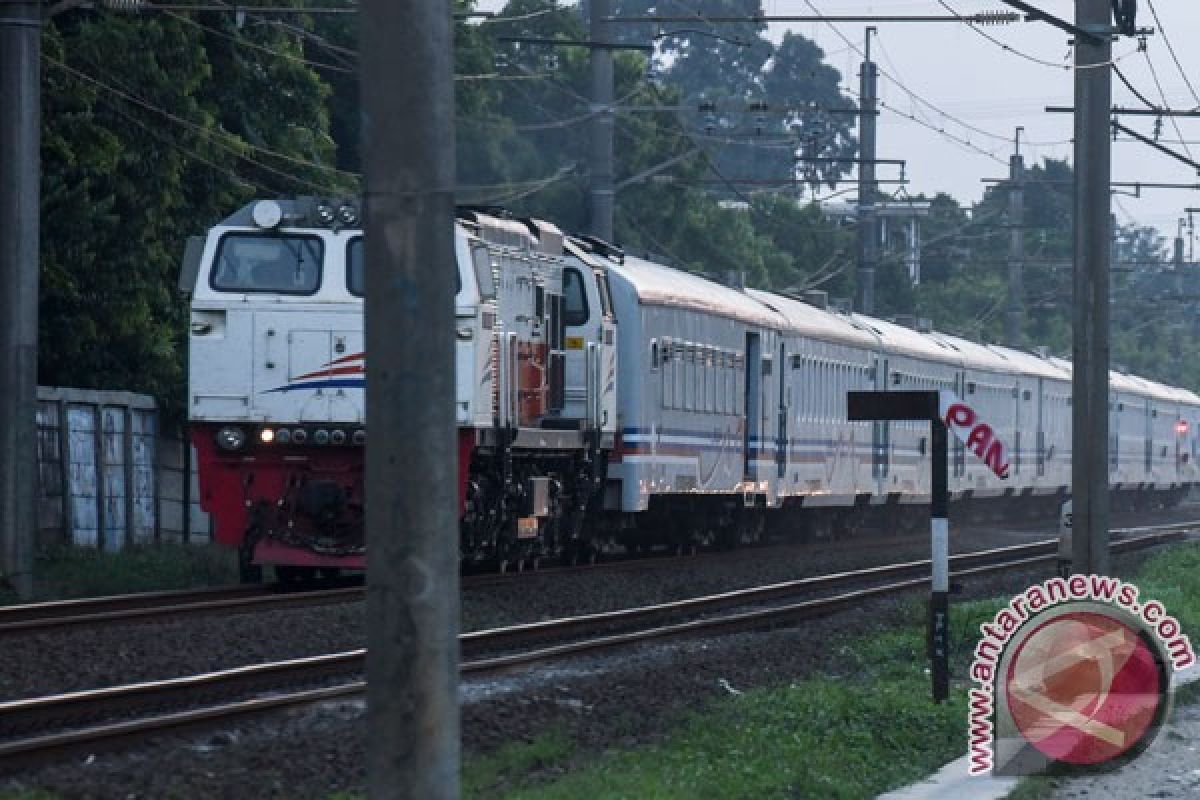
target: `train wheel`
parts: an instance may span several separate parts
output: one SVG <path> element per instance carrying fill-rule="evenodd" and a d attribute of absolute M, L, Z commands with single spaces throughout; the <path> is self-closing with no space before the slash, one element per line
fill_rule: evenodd
<path fill-rule="evenodd" d="M 262 566 L 254 563 L 253 564 L 251 552 L 247 548 L 243 547 L 238 550 L 238 557 L 239 579 L 242 584 L 259 584 L 263 582 L 264 578 Z"/>
<path fill-rule="evenodd" d="M 275 574 L 277 579 L 281 584 L 288 585 L 293 585 L 314 580 L 317 573 L 316 568 L 295 566 L 277 565 L 275 568 Z"/>

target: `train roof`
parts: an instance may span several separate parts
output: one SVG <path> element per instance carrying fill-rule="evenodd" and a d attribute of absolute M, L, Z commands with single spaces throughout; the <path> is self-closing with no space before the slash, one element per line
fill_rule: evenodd
<path fill-rule="evenodd" d="M 1008 374 L 1020 373 L 1019 367 L 1001 354 L 980 343 L 949 334 L 935 331 L 927 335 L 956 351 L 961 357 L 964 368 Z"/>
<path fill-rule="evenodd" d="M 996 344 L 989 344 L 987 348 L 1005 358 L 1014 368 L 1026 375 L 1060 381 L 1070 381 L 1071 374 L 1044 357 L 1028 352 Z"/>
<path fill-rule="evenodd" d="M 886 352 L 958 366 L 962 366 L 963 360 L 961 354 L 953 348 L 929 335 L 898 324 L 854 313 L 851 318 L 856 326 L 879 337 L 880 345 Z"/>
<path fill-rule="evenodd" d="M 873 350 L 879 348 L 879 337 L 854 324 L 847 316 L 822 309 L 798 300 L 766 291 L 747 288 L 744 293 L 780 314 L 786 322 L 788 331 L 822 341 L 831 342 Z"/>
<path fill-rule="evenodd" d="M 608 268 L 610 275 L 622 279 L 633 288 L 641 305 L 689 309 L 778 330 L 786 327 L 782 316 L 741 291 L 727 287 L 706 278 L 627 255 L 622 263 L 609 263 Z"/>

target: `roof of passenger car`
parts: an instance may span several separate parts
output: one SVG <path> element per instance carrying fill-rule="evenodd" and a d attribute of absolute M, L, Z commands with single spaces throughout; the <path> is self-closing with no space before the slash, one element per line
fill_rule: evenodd
<path fill-rule="evenodd" d="M 962 365 L 963 359 L 960 353 L 932 336 L 898 324 L 854 313 L 851 318 L 862 330 L 873 333 L 878 336 L 882 347 L 887 353 L 917 358 L 958 367 Z"/>
<path fill-rule="evenodd" d="M 996 344 L 988 344 L 988 349 L 1000 355 L 1013 365 L 1012 368 L 1027 376 L 1046 378 L 1061 381 L 1070 381 L 1071 373 L 1044 357 L 1028 352 Z"/>
<path fill-rule="evenodd" d="M 818 308 L 805 302 L 758 289 L 746 289 L 745 293 L 780 314 L 786 322 L 788 332 L 817 340 L 852 346 L 874 351 L 879 348 L 879 337 L 855 324 L 845 315 Z"/>
<path fill-rule="evenodd" d="M 927 335 L 957 352 L 961 357 L 964 368 L 976 370 L 984 370 L 998 373 L 1015 375 L 1020 372 L 1020 367 L 1002 355 L 983 344 L 942 332 L 934 332 Z"/>
<path fill-rule="evenodd" d="M 741 291 L 727 287 L 704 277 L 631 256 L 626 256 L 622 264 L 612 263 L 608 265 L 610 276 L 621 279 L 632 287 L 641 305 L 688 309 L 737 320 L 777 330 L 785 328 L 785 322 L 782 316 Z"/>

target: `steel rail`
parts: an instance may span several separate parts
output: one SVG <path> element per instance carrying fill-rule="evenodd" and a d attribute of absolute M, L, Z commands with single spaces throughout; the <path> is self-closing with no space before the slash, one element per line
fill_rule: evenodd
<path fill-rule="evenodd" d="M 360 586 L 327 589 L 280 591 L 259 587 L 241 587 L 179 592 L 160 592 L 66 601 L 0 608 L 0 635 L 92 625 L 102 623 L 155 619 L 173 619 L 189 615 L 273 609 L 297 608 L 356 601 L 362 597 L 364 589 Z"/>
<path fill-rule="evenodd" d="M 181 678 L 0 703 L 0 725 L 10 736 L 21 729 L 36 728 L 38 735 L 0 742 L 0 768 L 32 758 L 63 753 L 85 744 L 93 749 L 147 734 L 357 694 L 366 686 L 361 680 L 190 709 L 174 710 L 147 718 L 114 721 L 57 732 L 44 733 L 47 721 L 93 720 L 98 716 L 145 706 L 177 706 L 204 701 L 208 696 L 221 696 L 289 683 L 319 681 L 346 674 L 361 674 L 366 651 L 360 650 L 244 667 Z M 594 637 L 531 650 L 464 661 L 460 671 L 466 675 L 499 673 L 579 654 L 692 635 L 751 630 L 821 616 L 871 598 L 927 587 L 930 578 L 922 576 L 882 585 L 859 588 L 828 597 Z M 953 578 L 969 578 L 1037 564 L 1057 558 L 1057 550 L 1046 550 L 1046 541 L 958 555 Z M 784 598 L 783 584 L 771 585 L 756 597 L 751 589 L 638 609 L 587 616 L 610 623 L 616 615 L 625 614 L 624 621 L 655 616 L 663 608 L 688 611 L 744 606 L 753 601 Z M 579 634 L 583 617 L 463 634 L 500 648 L 523 638 L 515 631 L 534 632 L 539 636 Z M 1113 552 L 1141 549 L 1181 538 L 1197 526 L 1180 524 L 1156 529 L 1136 528 L 1119 532 L 1130 537 L 1113 543 Z M 912 562 L 887 568 L 870 568 L 857 580 L 928 566 L 928 562 Z M 820 578 L 790 582 L 792 594 L 813 590 Z M 823 578 L 846 582 L 852 573 L 841 573 Z M 995 563 L 977 564 L 998 557 L 1008 557 Z M 654 609 L 641 617 L 630 613 Z"/>
<path fill-rule="evenodd" d="M 239 586 L 148 592 L 92 598 L 84 598 L 0 607 L 0 635 L 35 632 L 105 623 L 174 618 L 191 615 L 299 608 L 362 600 L 364 590 L 361 585 L 317 589 Z M 695 563 L 697 559 L 724 557 L 721 553 L 686 556 L 666 555 L 577 566 L 556 567 L 523 573 L 527 577 L 610 571 L 616 572 L 650 570 L 677 563 Z M 801 588 L 818 589 L 821 582 L 829 582 L 828 589 L 861 573 L 865 577 L 879 577 L 892 571 L 900 573 L 929 567 L 928 560 L 909 563 L 818 577 L 776 584 L 774 588 L 783 594 Z M 1034 552 L 1041 548 L 1053 548 L 1057 540 L 1042 540 L 1034 543 L 954 556 L 951 563 L 964 563 L 959 559 L 988 558 L 1004 553 Z M 1156 531 L 1200 529 L 1200 521 L 1115 529 L 1111 535 L 1118 537 Z M 464 575 L 463 588 L 480 588 L 519 579 L 519 573 Z M 702 607 L 708 602 L 717 604 L 716 598 L 696 598 L 679 603 L 694 603 Z M 641 611 L 648 616 L 654 612 L 648 608 L 609 613 L 618 614 Z M 665 603 L 661 611 L 668 612 L 681 609 Z M 472 644 L 473 638 L 466 638 L 464 644 Z M 889 540 L 881 540 L 875 544 L 886 544 Z M 764 592 L 771 587 L 758 587 Z"/>

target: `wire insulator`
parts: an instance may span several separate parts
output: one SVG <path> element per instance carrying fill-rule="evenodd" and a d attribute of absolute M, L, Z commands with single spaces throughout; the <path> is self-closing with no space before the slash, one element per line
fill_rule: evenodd
<path fill-rule="evenodd" d="M 108 10 L 121 13 L 136 13 L 146 8 L 149 4 L 143 0 L 100 0 L 101 6 Z"/>
<path fill-rule="evenodd" d="M 984 11 L 964 18 L 975 24 L 986 26 L 996 26 L 1010 24 L 1020 21 L 1020 16 L 1017 12 L 999 11 Z"/>

